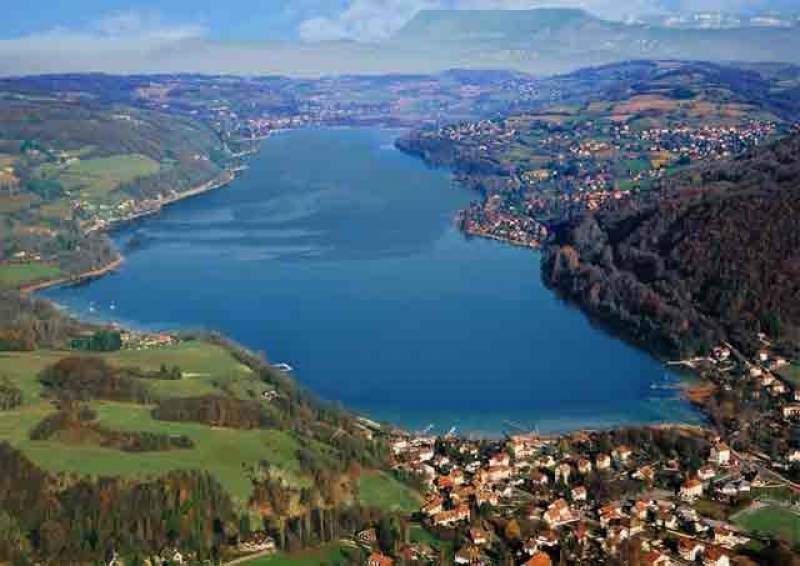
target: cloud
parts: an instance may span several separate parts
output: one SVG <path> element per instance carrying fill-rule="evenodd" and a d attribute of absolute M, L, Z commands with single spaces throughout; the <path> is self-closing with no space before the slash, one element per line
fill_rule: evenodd
<path fill-rule="evenodd" d="M 206 27 L 199 23 L 181 23 L 165 22 L 158 13 L 142 13 L 134 11 L 124 11 L 105 15 L 84 26 L 75 28 L 58 27 L 20 38 L 21 42 L 30 41 L 91 42 L 99 40 L 122 42 L 169 42 L 202 37 L 207 33 Z"/>
<path fill-rule="evenodd" d="M 420 10 L 441 7 L 442 2 L 437 0 L 353 0 L 340 12 L 331 16 L 313 17 L 302 22 L 299 27 L 300 38 L 306 41 L 318 41 L 342 39 L 350 39 L 366 41 L 373 41 L 386 38 L 406 23 Z"/>
<path fill-rule="evenodd" d="M 564 0 L 349 0 L 338 13 L 306 19 L 299 25 L 298 34 L 303 41 L 315 41 L 345 39 L 364 41 L 374 41 L 387 38 L 405 24 L 420 10 L 437 8 L 460 9 L 525 9 L 554 6 L 583 8 L 601 17 L 622 20 L 632 17 L 678 11 L 685 12 L 712 10 L 735 12 L 768 9 L 785 0 Z"/>

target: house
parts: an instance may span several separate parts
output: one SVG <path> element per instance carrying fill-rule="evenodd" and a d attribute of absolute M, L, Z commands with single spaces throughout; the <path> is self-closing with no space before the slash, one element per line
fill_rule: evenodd
<path fill-rule="evenodd" d="M 555 481 L 558 482 L 560 478 L 565 484 L 569 483 L 569 479 L 571 472 L 571 466 L 567 463 L 561 463 L 556 467 L 555 472 Z"/>
<path fill-rule="evenodd" d="M 554 468 L 557 465 L 553 457 L 549 455 L 543 455 L 536 459 L 536 465 L 541 468 L 550 469 Z"/>
<path fill-rule="evenodd" d="M 730 566 L 730 557 L 726 551 L 716 546 L 710 546 L 703 552 L 703 562 L 704 566 Z"/>
<path fill-rule="evenodd" d="M 601 526 L 605 527 L 612 521 L 623 518 L 625 516 L 620 505 L 618 504 L 607 504 L 600 508 L 598 512 L 600 522 Z"/>
<path fill-rule="evenodd" d="M 369 546 L 374 545 L 377 541 L 377 534 L 376 529 L 370 528 L 361 531 L 357 533 L 355 537 L 357 541 L 365 545 Z"/>
<path fill-rule="evenodd" d="M 538 551 L 528 560 L 524 564 L 524 566 L 552 566 L 552 561 L 547 553 L 540 551 Z"/>
<path fill-rule="evenodd" d="M 548 476 L 542 472 L 538 471 L 533 471 L 530 476 L 531 482 L 534 486 L 545 486 L 548 484 L 549 480 Z"/>
<path fill-rule="evenodd" d="M 668 556 L 656 550 L 651 550 L 643 555 L 641 562 L 643 566 L 669 566 L 670 561 Z"/>
<path fill-rule="evenodd" d="M 560 498 L 549 505 L 543 516 L 543 518 L 548 525 L 552 528 L 560 526 L 573 521 L 577 519 L 567 501 L 562 498 Z"/>
<path fill-rule="evenodd" d="M 507 479 L 511 476 L 513 470 L 510 466 L 506 465 L 501 465 L 497 466 L 491 466 L 488 468 L 486 476 L 489 481 L 493 481 L 495 482 Z"/>
<path fill-rule="evenodd" d="M 599 454 L 595 460 L 595 465 L 596 469 L 600 471 L 609 469 L 611 465 L 611 457 L 607 454 Z"/>
<path fill-rule="evenodd" d="M 546 547 L 552 547 L 557 546 L 559 542 L 556 533 L 552 530 L 547 530 L 538 534 L 536 538 L 536 542 L 539 546 Z"/>
<path fill-rule="evenodd" d="M 703 484 L 697 478 L 690 478 L 684 482 L 679 491 L 679 496 L 683 499 L 688 500 L 692 500 L 703 495 Z"/>
<path fill-rule="evenodd" d="M 443 498 L 435 494 L 422 508 L 422 513 L 429 516 L 432 516 L 439 513 L 443 511 Z"/>
<path fill-rule="evenodd" d="M 650 505 L 648 501 L 641 499 L 636 501 L 631 510 L 631 514 L 635 517 L 640 520 L 645 520 L 648 516 Z"/>
<path fill-rule="evenodd" d="M 636 479 L 650 483 L 654 481 L 655 479 L 656 472 L 654 467 L 650 465 L 646 465 L 639 468 L 633 475 L 634 479 Z"/>
<path fill-rule="evenodd" d="M 707 465 L 702 467 L 698 470 L 697 475 L 698 479 L 702 481 L 708 481 L 714 478 L 716 474 L 715 469 L 711 466 Z"/>
<path fill-rule="evenodd" d="M 577 464 L 577 469 L 580 474 L 589 474 L 592 470 L 592 465 L 591 461 L 585 458 L 579 458 Z"/>
<path fill-rule="evenodd" d="M 366 562 L 367 566 L 393 566 L 395 560 L 379 552 L 375 552 L 370 554 Z"/>
<path fill-rule="evenodd" d="M 249 536 L 242 538 L 237 546 L 237 550 L 244 553 L 267 552 L 274 552 L 276 549 L 275 541 L 264 532 L 262 531 L 252 532 Z"/>
<path fill-rule="evenodd" d="M 474 545 L 481 546 L 486 544 L 489 542 L 489 538 L 487 532 L 483 529 L 479 527 L 474 527 L 469 529 L 469 535 L 470 539 Z"/>
<path fill-rule="evenodd" d="M 575 487 L 571 490 L 571 494 L 573 501 L 586 501 L 588 496 L 587 490 L 584 486 L 580 485 Z"/>
<path fill-rule="evenodd" d="M 716 545 L 731 548 L 747 540 L 746 538 L 738 536 L 736 532 L 724 526 L 719 525 L 715 525 L 713 529 L 713 540 Z"/>
<path fill-rule="evenodd" d="M 678 540 L 678 552 L 681 558 L 690 562 L 695 562 L 704 549 L 704 545 L 698 541 L 689 538 L 683 537 Z"/>
<path fill-rule="evenodd" d="M 619 463 L 625 464 L 632 454 L 631 449 L 624 445 L 616 447 L 612 452 L 613 459 Z"/>
<path fill-rule="evenodd" d="M 506 467 L 510 465 L 510 458 L 508 453 L 504 452 L 499 452 L 491 457 L 489 461 L 489 467 L 501 466 Z"/>
<path fill-rule="evenodd" d="M 800 450 L 796 449 L 792 449 L 787 455 L 787 460 L 792 463 L 800 462 Z"/>
<path fill-rule="evenodd" d="M 452 526 L 457 523 L 463 521 L 468 521 L 470 517 L 470 511 L 468 505 L 459 505 L 454 509 L 440 512 L 433 516 L 433 524 L 437 526 Z"/>
<path fill-rule="evenodd" d="M 792 418 L 800 416 L 800 404 L 791 404 L 783 407 L 782 411 L 784 418 Z"/>
<path fill-rule="evenodd" d="M 712 447 L 709 459 L 711 462 L 718 466 L 725 466 L 729 465 L 731 456 L 730 449 L 724 442 L 721 442 Z"/>
<path fill-rule="evenodd" d="M 480 549 L 476 546 L 469 545 L 471 546 L 465 546 L 461 548 L 456 552 L 454 560 L 456 564 L 478 565 L 486 563 L 484 562 Z"/>

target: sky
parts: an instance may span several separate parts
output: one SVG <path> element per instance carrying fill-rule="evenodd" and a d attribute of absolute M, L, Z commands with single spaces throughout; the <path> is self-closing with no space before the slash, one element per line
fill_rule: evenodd
<path fill-rule="evenodd" d="M 76 39 L 117 38 L 163 40 L 197 37 L 226 41 L 291 40 L 315 41 L 333 39 L 372 41 L 385 38 L 402 26 L 419 10 L 429 8 L 475 9 L 482 8 L 520 9 L 546 5 L 562 5 L 583 7 L 602 17 L 620 19 L 630 16 L 669 11 L 722 10 L 736 12 L 749 12 L 773 9 L 790 9 L 797 4 L 796 0 L 480 0 L 137 0 L 62 0 L 47 3 L 46 8 L 35 2 L 11 2 L 5 7 L 0 39 L 38 39 L 69 38 Z"/>

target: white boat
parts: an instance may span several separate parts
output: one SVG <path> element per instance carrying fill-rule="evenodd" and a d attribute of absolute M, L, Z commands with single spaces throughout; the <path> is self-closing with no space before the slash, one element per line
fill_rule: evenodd
<path fill-rule="evenodd" d="M 271 368 L 272 367 L 280 371 L 288 373 L 293 371 L 293 367 L 287 363 L 278 363 L 276 364 L 272 364 Z"/>

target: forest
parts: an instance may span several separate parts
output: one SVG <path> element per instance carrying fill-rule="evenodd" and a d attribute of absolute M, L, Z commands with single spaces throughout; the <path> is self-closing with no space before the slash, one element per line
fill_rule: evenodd
<path fill-rule="evenodd" d="M 800 205 L 800 135 L 795 135 L 730 162 L 700 165 L 664 180 L 659 188 L 641 198 L 609 203 L 596 213 L 574 218 L 558 228 L 555 238 L 543 256 L 543 276 L 547 284 L 632 339 L 665 356 L 704 352 L 724 338 L 750 353 L 757 347 L 756 333 L 763 332 L 790 347 L 800 341 Z"/>

